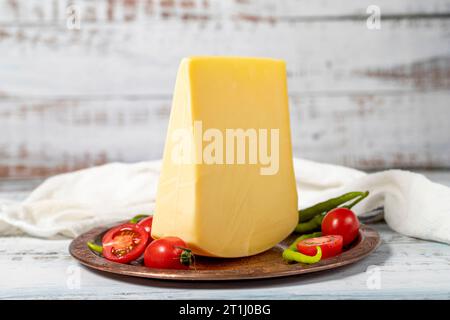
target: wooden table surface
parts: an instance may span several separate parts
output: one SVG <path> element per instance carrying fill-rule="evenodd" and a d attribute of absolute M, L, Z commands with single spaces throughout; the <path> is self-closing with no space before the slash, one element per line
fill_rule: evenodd
<path fill-rule="evenodd" d="M 307 275 L 270 280 L 247 281 L 220 283 L 198 283 L 159 281 L 129 278 L 106 274 L 88 269 L 77 263 L 68 253 L 69 239 L 47 240 L 25 237 L 0 237 L 0 299 L 344 299 L 348 298 L 353 299 L 450 299 L 450 246 L 443 244 L 423 241 L 406 237 L 393 232 L 383 223 L 372 225 L 381 233 L 382 243 L 375 253 L 362 261 L 353 265 L 334 270 Z M 0 183 L 0 198 L 19 199 L 25 198 L 30 189 L 39 184 L 38 179 L 28 181 L 6 181 Z M 450 186 L 450 172 L 434 171 L 424 173 L 433 180 Z"/>

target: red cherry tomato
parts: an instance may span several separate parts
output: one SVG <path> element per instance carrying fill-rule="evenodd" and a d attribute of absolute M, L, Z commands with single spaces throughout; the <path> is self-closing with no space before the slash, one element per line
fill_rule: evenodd
<path fill-rule="evenodd" d="M 145 250 L 144 257 L 144 263 L 147 267 L 165 269 L 188 269 L 192 262 L 193 254 L 192 256 L 191 250 L 187 249 L 186 243 L 181 239 L 177 237 L 167 237 L 152 241 Z"/>
<path fill-rule="evenodd" d="M 322 253 L 322 259 L 324 259 L 337 255 L 342 252 L 343 244 L 343 237 L 339 235 L 334 235 L 330 236 L 325 236 L 307 239 L 300 241 L 297 245 L 297 250 L 301 253 L 310 256 L 316 255 L 317 251 L 317 246 L 321 247 Z"/>
<path fill-rule="evenodd" d="M 150 237 L 150 240 L 153 240 L 152 236 L 151 238 L 151 233 L 153 218 L 153 216 L 149 216 L 149 217 L 143 219 L 138 222 L 138 225 L 142 226 L 148 233 Z"/>
<path fill-rule="evenodd" d="M 144 251 L 149 239 L 149 235 L 145 228 L 136 224 L 127 223 L 115 227 L 111 229 L 104 235 L 102 240 L 103 252 L 104 257 L 109 260 L 120 263 L 128 263 L 140 257 Z"/>
<path fill-rule="evenodd" d="M 359 221 L 354 212 L 349 209 L 345 208 L 337 208 L 328 212 L 325 216 L 322 222 L 322 234 L 326 236 L 327 235 L 341 235 L 343 238 L 343 245 L 345 246 L 349 244 L 355 240 L 358 235 L 359 231 Z"/>

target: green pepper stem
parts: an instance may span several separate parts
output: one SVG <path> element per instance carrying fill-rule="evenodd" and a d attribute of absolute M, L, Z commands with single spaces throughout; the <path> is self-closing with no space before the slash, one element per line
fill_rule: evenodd
<path fill-rule="evenodd" d="M 91 250 L 100 254 L 102 254 L 103 251 L 103 247 L 100 245 L 98 245 L 92 242 L 87 242 L 87 245 Z"/>
<path fill-rule="evenodd" d="M 311 220 L 314 217 L 319 214 L 327 212 L 345 203 L 358 197 L 364 196 L 365 192 L 349 192 L 338 197 L 330 199 L 307 208 L 299 210 L 299 222 L 303 222 Z"/>

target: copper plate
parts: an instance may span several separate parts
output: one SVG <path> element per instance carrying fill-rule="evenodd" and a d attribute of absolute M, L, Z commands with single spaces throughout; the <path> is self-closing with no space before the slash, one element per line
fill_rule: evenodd
<path fill-rule="evenodd" d="M 86 241 L 94 241 L 98 243 L 108 227 L 97 227 L 81 235 L 72 241 L 69 249 L 71 255 L 84 265 L 102 271 L 129 276 L 158 279 L 192 281 L 217 281 L 270 278 L 290 276 L 303 274 L 336 268 L 353 263 L 364 258 L 377 248 L 380 243 L 380 235 L 372 228 L 362 224 L 359 236 L 352 246 L 339 255 L 332 258 L 325 259 L 313 265 L 293 264 L 287 264 L 281 257 L 282 252 L 297 236 L 291 235 L 270 250 L 251 257 L 227 259 L 201 257 L 197 256 L 195 260 L 195 268 L 188 270 L 153 269 L 143 266 L 141 262 L 133 264 L 121 264 L 109 261 L 90 250 L 86 245 Z"/>

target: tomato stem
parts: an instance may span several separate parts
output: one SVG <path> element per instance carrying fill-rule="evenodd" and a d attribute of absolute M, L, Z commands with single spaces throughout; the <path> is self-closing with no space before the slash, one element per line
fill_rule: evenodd
<path fill-rule="evenodd" d="M 194 256 L 191 250 L 190 249 L 182 248 L 181 249 L 183 250 L 181 254 L 180 255 L 180 263 L 185 266 L 191 266 L 193 262 Z"/>

